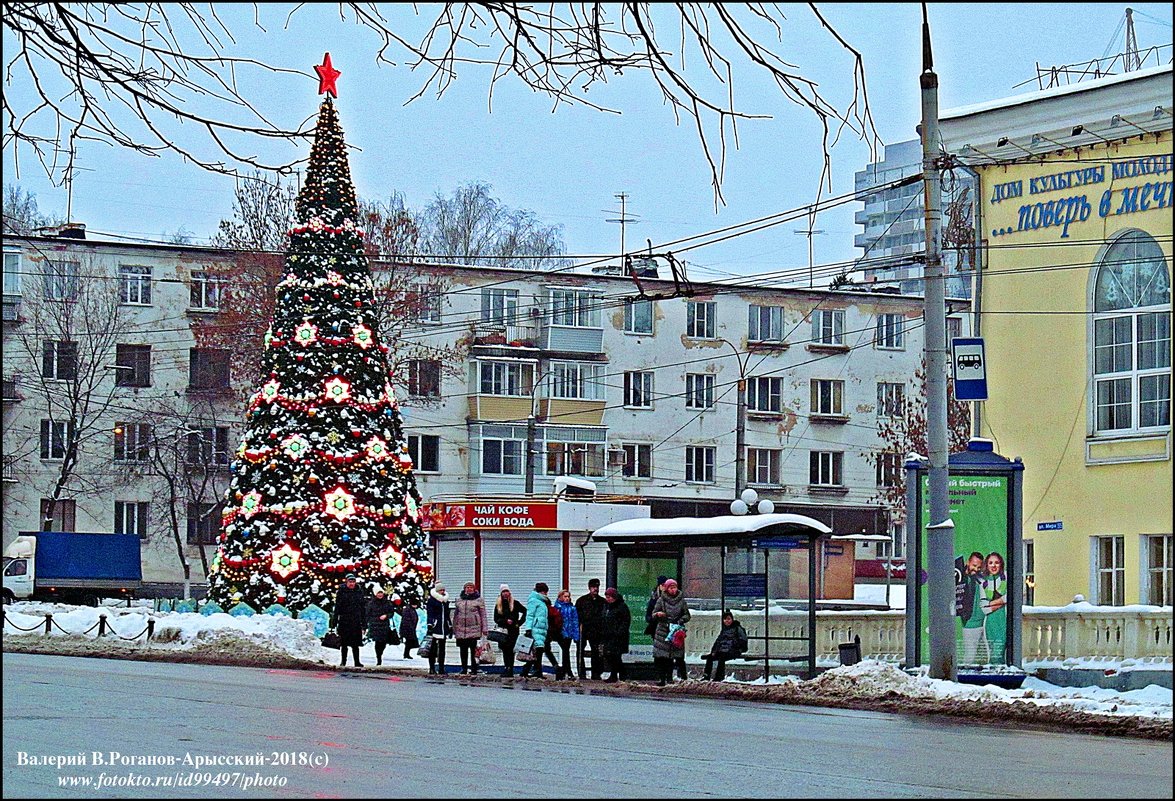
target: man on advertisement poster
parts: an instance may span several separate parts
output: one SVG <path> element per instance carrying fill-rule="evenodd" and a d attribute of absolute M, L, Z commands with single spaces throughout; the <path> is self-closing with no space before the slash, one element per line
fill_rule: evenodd
<path fill-rule="evenodd" d="M 981 573 L 984 566 L 984 555 L 975 550 L 966 559 L 961 555 L 956 558 L 956 602 L 955 613 L 961 622 L 961 638 L 962 650 L 960 663 L 965 665 L 976 664 L 980 644 L 987 646 L 985 624 L 986 616 Z"/>

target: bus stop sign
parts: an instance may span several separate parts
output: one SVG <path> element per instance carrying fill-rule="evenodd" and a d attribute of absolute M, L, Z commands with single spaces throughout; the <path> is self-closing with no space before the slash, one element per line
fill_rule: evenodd
<path fill-rule="evenodd" d="M 986 400 L 988 396 L 984 347 L 983 338 L 953 338 L 952 343 L 952 373 L 954 380 L 954 395 L 957 400 L 979 401 Z"/>

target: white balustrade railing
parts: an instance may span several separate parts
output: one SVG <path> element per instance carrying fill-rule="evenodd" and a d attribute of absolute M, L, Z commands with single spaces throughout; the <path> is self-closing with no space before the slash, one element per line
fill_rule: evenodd
<path fill-rule="evenodd" d="M 1025 607 L 1022 616 L 1022 657 L 1024 662 L 1042 662 L 1078 659 L 1117 661 L 1130 659 L 1138 663 L 1172 664 L 1172 608 L 1139 606 L 1111 607 L 1078 603 L 1063 607 Z M 905 611 L 864 611 L 818 611 L 816 628 L 817 658 L 822 661 L 839 658 L 838 645 L 860 637 L 862 657 L 898 663 L 905 659 Z M 693 611 L 687 641 L 687 659 L 697 660 L 710 649 L 721 628 L 719 611 Z M 807 630 L 806 611 L 772 609 L 770 616 L 770 636 L 805 637 Z M 764 641 L 753 639 L 763 635 L 768 626 L 763 611 L 736 611 L 736 615 L 751 637 L 751 653 L 762 654 Z M 771 642 L 771 653 L 807 655 L 805 642 Z"/>

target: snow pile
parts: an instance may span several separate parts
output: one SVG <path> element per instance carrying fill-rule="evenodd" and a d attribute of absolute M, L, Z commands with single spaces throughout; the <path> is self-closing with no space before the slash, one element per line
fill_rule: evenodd
<path fill-rule="evenodd" d="M 45 614 L 53 615 L 50 638 L 97 640 L 99 618 L 105 614 L 111 644 L 119 642 L 114 635 L 144 647 L 177 651 L 207 649 L 222 651 L 238 646 L 253 653 L 265 653 L 318 662 L 331 652 L 323 648 L 314 633 L 311 621 L 272 615 L 234 616 L 224 613 L 208 615 L 170 612 L 155 613 L 140 607 L 81 607 L 62 604 L 26 602 L 8 605 L 5 610 L 5 635 L 44 636 Z M 144 633 L 151 618 L 156 621 L 153 638 L 147 642 Z"/>
<path fill-rule="evenodd" d="M 911 675 L 888 663 L 875 660 L 865 660 L 857 664 L 828 670 L 810 681 L 801 682 L 794 677 L 773 677 L 769 684 L 802 688 L 804 692 L 849 699 L 881 699 L 897 697 L 936 702 L 975 702 L 1004 704 L 1023 703 L 1097 714 L 1172 719 L 1173 690 L 1153 684 L 1141 690 L 1118 691 L 1095 687 L 1062 687 L 1028 676 L 1020 689 L 1012 690 L 990 685 L 979 686 L 929 678 L 924 670 L 918 675 Z M 730 683 L 763 685 L 765 681 L 743 682 L 727 679 Z"/>

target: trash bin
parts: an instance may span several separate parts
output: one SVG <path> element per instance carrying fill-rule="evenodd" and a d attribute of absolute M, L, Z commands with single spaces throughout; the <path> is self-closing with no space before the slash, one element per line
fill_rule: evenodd
<path fill-rule="evenodd" d="M 842 666 L 846 666 L 856 664 L 861 661 L 860 636 L 854 636 L 854 641 L 850 643 L 842 643 L 838 644 L 839 658 Z"/>

